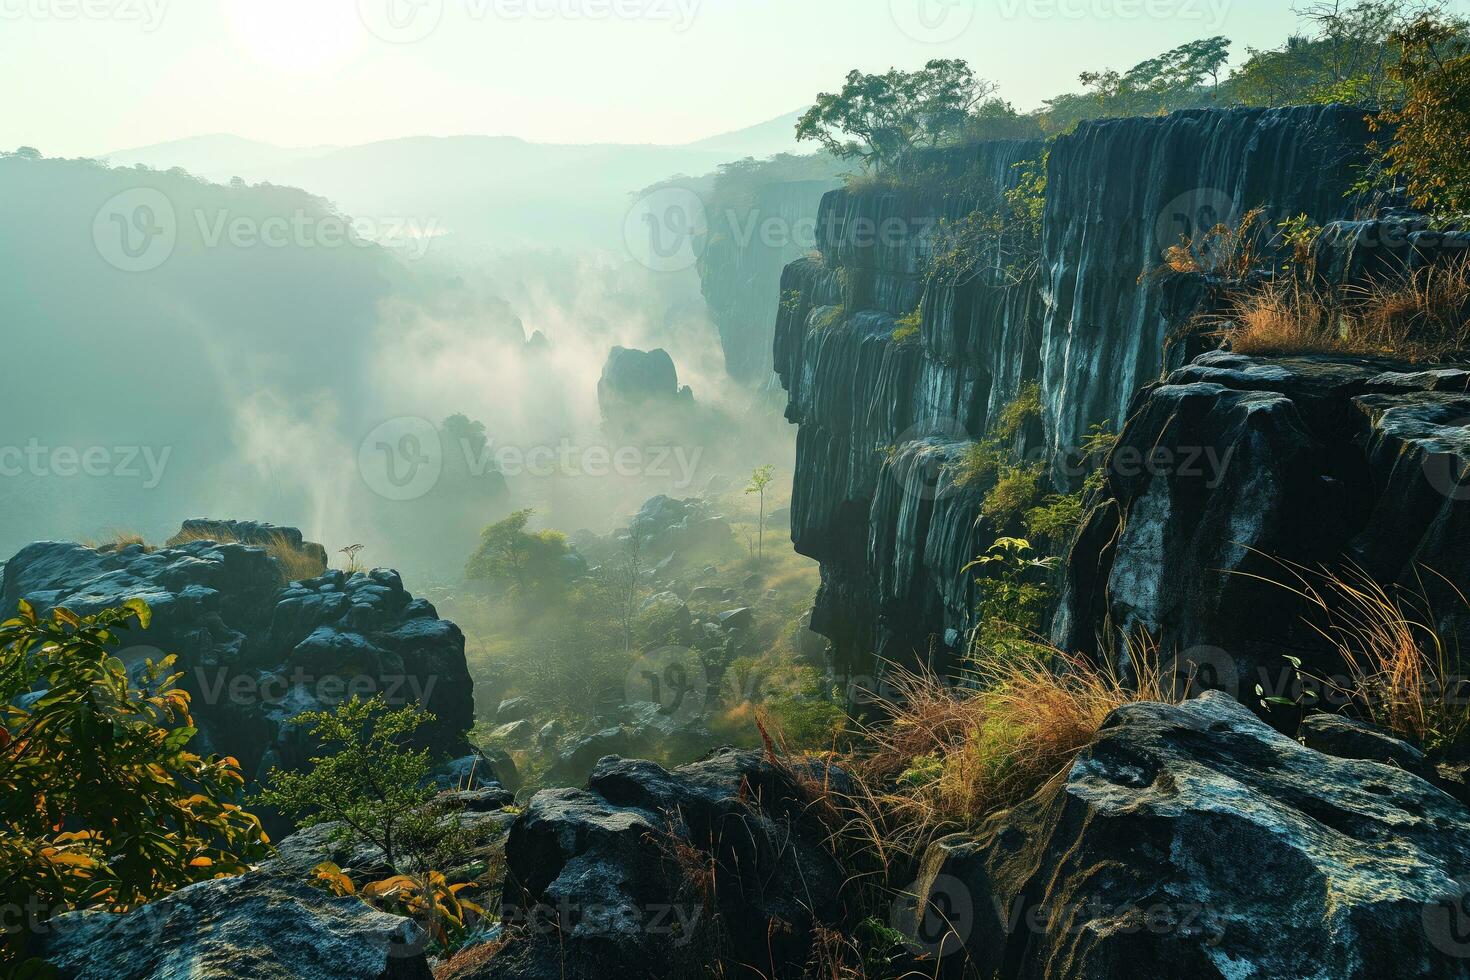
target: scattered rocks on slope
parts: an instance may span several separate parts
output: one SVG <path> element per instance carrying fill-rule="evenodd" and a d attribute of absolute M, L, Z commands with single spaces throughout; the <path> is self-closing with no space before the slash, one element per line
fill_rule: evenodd
<path fill-rule="evenodd" d="M 1470 976 L 1470 951 L 1459 916 L 1470 897 L 1470 811 L 1434 786 L 1397 766 L 1327 756 L 1278 733 L 1223 693 L 1209 692 L 1180 706 L 1141 703 L 1116 710 L 1105 723 L 1096 744 L 1077 758 L 1064 785 L 993 819 L 977 838 L 951 837 L 935 844 L 926 856 L 912 907 L 898 919 L 907 932 L 957 970 L 967 956 L 980 975 L 1014 978 L 1202 977 L 1222 980 L 1315 977 L 1349 980 L 1387 977 L 1460 978 Z"/>

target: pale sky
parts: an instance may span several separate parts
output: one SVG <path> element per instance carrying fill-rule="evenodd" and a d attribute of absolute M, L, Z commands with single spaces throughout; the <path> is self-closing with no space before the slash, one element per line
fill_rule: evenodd
<path fill-rule="evenodd" d="M 1218 33 L 1234 38 L 1237 57 L 1249 46 L 1277 45 L 1297 23 L 1285 0 L 0 0 L 0 150 L 29 144 L 52 156 L 90 155 L 218 131 L 284 145 L 349 144 L 410 135 L 509 134 L 540 142 L 685 142 L 748 126 L 806 105 L 819 90 L 836 90 L 848 69 L 913 68 L 934 57 L 964 57 L 1021 109 L 1075 85 L 1075 75 L 1088 68 L 1125 67 L 1179 43 Z"/>

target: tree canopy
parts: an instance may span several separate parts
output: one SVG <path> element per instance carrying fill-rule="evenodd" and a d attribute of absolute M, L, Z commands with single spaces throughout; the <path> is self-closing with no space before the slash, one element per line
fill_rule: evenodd
<path fill-rule="evenodd" d="M 976 76 L 965 61 L 958 59 L 934 59 L 913 73 L 892 69 L 881 75 L 852 70 L 839 93 L 821 93 L 797 124 L 797 140 L 814 140 L 840 159 L 858 159 L 868 168 L 877 172 L 903 172 L 918 150 L 940 145 L 960 134 L 974 111 L 995 91 L 995 84 Z"/>

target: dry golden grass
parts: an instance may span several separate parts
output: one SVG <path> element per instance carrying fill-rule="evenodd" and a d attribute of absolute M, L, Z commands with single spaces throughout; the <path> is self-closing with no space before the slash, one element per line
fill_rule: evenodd
<path fill-rule="evenodd" d="M 1276 279 L 1234 298 L 1217 334 L 1230 342 L 1231 349 L 1244 354 L 1341 353 L 1394 356 L 1417 361 L 1463 356 L 1470 348 L 1470 258 L 1466 258 L 1346 290 L 1329 290 L 1291 277 Z"/>
<path fill-rule="evenodd" d="M 958 688 L 928 673 L 899 673 L 893 677 L 894 695 L 877 705 L 887 719 L 866 732 L 874 751 L 853 764 L 862 785 L 849 828 L 881 850 L 914 855 L 938 835 L 973 826 L 987 815 L 1023 801 L 1066 770 L 1077 754 L 1091 744 L 1104 720 L 1116 707 L 1135 702 L 1177 702 L 1184 696 L 1166 682 L 1152 649 L 1132 651 L 1134 679 L 1127 683 L 1114 671 L 1056 650 L 1032 656 L 1016 656 L 982 668 L 975 687 Z"/>
<path fill-rule="evenodd" d="M 1177 273 L 1207 273 L 1239 278 L 1247 276 L 1258 264 L 1258 246 L 1261 234 L 1258 226 L 1264 215 L 1264 208 L 1258 207 L 1244 214 L 1234 226 L 1224 223 L 1217 224 L 1195 240 L 1183 235 L 1179 242 L 1164 250 L 1164 268 Z"/>
<path fill-rule="evenodd" d="M 148 543 L 144 537 L 136 532 L 128 530 L 115 528 L 109 530 L 100 538 L 87 540 L 82 543 L 87 547 L 95 549 L 110 548 L 117 550 L 135 545 L 141 546 L 146 550 L 153 551 L 154 547 Z"/>
<path fill-rule="evenodd" d="M 1420 595 L 1391 592 L 1360 569 L 1314 573 L 1289 565 L 1296 583 L 1284 585 L 1305 599 L 1312 614 L 1306 621 L 1337 651 L 1346 671 L 1345 679 L 1317 678 L 1336 700 L 1341 700 L 1366 719 L 1433 752 L 1461 743 L 1470 733 L 1470 705 L 1458 649 L 1449 649 L 1437 629 L 1428 601 Z M 1467 600 L 1457 587 L 1443 579 L 1463 604 Z"/>
<path fill-rule="evenodd" d="M 285 582 L 304 580 L 318 577 L 326 573 L 326 565 L 306 550 L 296 548 L 283 532 L 272 533 L 264 546 L 239 541 L 237 537 L 225 531 L 209 533 L 185 529 L 168 540 L 168 545 L 175 546 L 201 540 L 219 543 L 245 543 L 250 546 L 262 547 L 271 558 L 275 560 Z"/>

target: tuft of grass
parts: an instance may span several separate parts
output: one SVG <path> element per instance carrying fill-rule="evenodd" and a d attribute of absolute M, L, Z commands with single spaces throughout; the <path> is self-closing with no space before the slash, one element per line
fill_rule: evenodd
<path fill-rule="evenodd" d="M 1364 719 L 1422 747 L 1426 752 L 1437 753 L 1463 744 L 1470 735 L 1470 700 L 1459 651 L 1450 649 L 1439 633 L 1426 597 L 1388 589 L 1359 568 L 1311 573 L 1290 565 L 1296 584 L 1281 583 L 1308 601 L 1310 627 L 1333 646 L 1346 669 L 1346 681 L 1315 677 L 1330 692 Z M 1460 600 L 1470 605 L 1461 591 L 1445 579 Z"/>
<path fill-rule="evenodd" d="M 278 532 L 271 534 L 264 545 L 241 542 L 238 537 L 226 531 L 212 533 L 190 530 L 183 531 L 169 539 L 168 545 L 174 546 L 202 540 L 223 544 L 230 543 L 241 543 L 254 547 L 262 547 L 275 562 L 284 583 L 315 578 L 325 574 L 327 566 L 306 550 L 296 548 L 284 533 Z"/>
<path fill-rule="evenodd" d="M 897 325 L 891 335 L 893 341 L 902 344 L 917 340 L 921 334 L 922 326 L 922 308 L 916 308 L 915 310 L 897 320 Z"/>
<path fill-rule="evenodd" d="M 899 672 L 890 680 L 894 694 L 876 704 L 888 720 L 865 731 L 875 750 L 855 766 L 865 785 L 889 787 L 866 794 L 881 816 L 863 821 L 882 832 L 888 848 L 914 855 L 940 834 L 975 827 L 985 816 L 1025 800 L 1066 770 L 1078 753 L 1093 742 L 1106 716 L 1124 704 L 1149 701 L 1178 702 L 1175 685 L 1166 684 L 1156 653 L 1143 648 L 1129 653 L 1134 676 L 1127 684 L 1114 670 L 1056 650 L 1009 657 L 981 667 L 971 686 L 959 687 L 930 673 Z"/>
<path fill-rule="evenodd" d="M 1278 278 L 1233 298 L 1217 335 L 1228 341 L 1233 350 L 1247 354 L 1338 353 L 1397 356 L 1414 362 L 1464 356 L 1470 349 L 1470 261 L 1469 257 L 1345 289 L 1324 288 L 1296 277 Z"/>
<path fill-rule="evenodd" d="M 141 546 L 147 551 L 156 550 L 154 546 L 149 544 L 141 534 L 130 530 L 114 528 L 107 531 L 100 539 L 88 539 L 82 542 L 86 547 L 98 550 L 120 550 L 133 546 Z"/>

